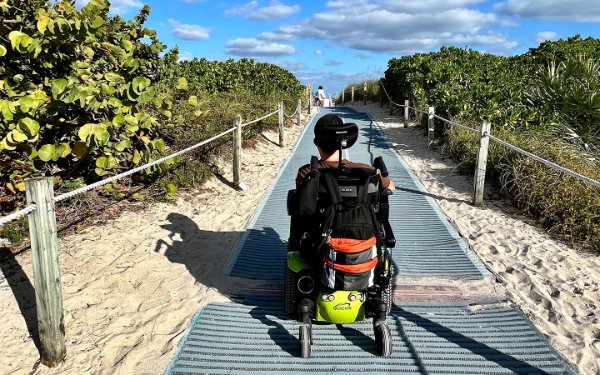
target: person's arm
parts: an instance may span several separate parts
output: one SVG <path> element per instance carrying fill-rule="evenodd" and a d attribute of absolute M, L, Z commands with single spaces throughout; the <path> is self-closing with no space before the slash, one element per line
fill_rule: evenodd
<path fill-rule="evenodd" d="M 296 178 L 296 188 L 298 188 L 305 180 L 307 175 L 310 173 L 311 169 L 309 164 L 307 164 L 299 168 Z"/>

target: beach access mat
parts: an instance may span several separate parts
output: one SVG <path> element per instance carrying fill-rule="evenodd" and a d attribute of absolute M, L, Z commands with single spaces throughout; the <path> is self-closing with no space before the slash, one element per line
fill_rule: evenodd
<path fill-rule="evenodd" d="M 426 193 L 416 178 L 387 141 L 376 123 L 365 113 L 358 113 L 348 108 L 324 109 L 323 113 L 337 113 L 347 122 L 355 122 L 359 127 L 359 139 L 346 153 L 349 160 L 371 164 L 375 157 L 382 156 L 390 174 L 397 187 L 390 199 L 390 222 L 397 241 L 393 254 L 393 261 L 396 275 L 410 277 L 451 277 L 463 279 L 480 279 L 491 276 L 472 253 L 464 240 L 449 222 L 437 205 Z M 298 141 L 292 154 L 280 172 L 237 246 L 228 271 L 230 275 L 254 279 L 283 281 L 290 221 L 286 211 L 286 202 L 288 190 L 295 188 L 295 177 L 299 168 L 309 162 L 312 155 L 318 154 L 313 142 L 313 129 L 318 115 L 306 128 L 305 133 Z"/>
<path fill-rule="evenodd" d="M 284 315 L 282 297 L 284 268 L 289 222 L 285 207 L 287 191 L 293 188 L 297 169 L 307 163 L 316 151 L 312 141 L 313 127 L 318 115 L 308 126 L 259 207 L 236 248 L 227 271 L 233 277 L 263 280 L 269 287 L 237 293 L 234 302 L 208 304 L 196 314 L 165 374 L 329 374 L 333 373 L 404 374 L 576 374 L 555 351 L 519 310 L 507 301 L 491 300 L 474 303 L 395 302 L 388 319 L 393 339 L 393 354 L 388 358 L 377 357 L 372 322 L 368 321 L 341 326 L 313 324 L 314 341 L 312 358 L 299 358 L 298 339 L 298 322 Z M 390 200 L 391 222 L 397 241 L 393 257 L 395 275 L 417 279 L 430 277 L 466 280 L 482 280 L 490 275 L 409 170 L 403 160 L 394 152 L 370 117 L 347 108 L 321 109 L 321 114 L 334 112 L 344 118 L 345 122 L 356 122 L 360 129 L 360 137 L 347 156 L 350 160 L 370 163 L 374 157 L 382 155 L 397 188 Z"/>
<path fill-rule="evenodd" d="M 343 326 L 313 324 L 312 358 L 299 358 L 298 339 L 298 323 L 283 314 L 281 298 L 259 298 L 239 303 L 227 303 L 211 304 L 203 308 L 194 318 L 188 335 L 168 370 L 167 374 L 348 374 L 353 373 L 376 374 L 470 374 L 576 374 L 556 353 L 520 311 L 501 301 L 474 305 L 454 304 L 406 304 L 394 305 L 388 320 L 393 339 L 393 352 L 390 358 L 377 357 L 371 322 L 367 321 Z"/>

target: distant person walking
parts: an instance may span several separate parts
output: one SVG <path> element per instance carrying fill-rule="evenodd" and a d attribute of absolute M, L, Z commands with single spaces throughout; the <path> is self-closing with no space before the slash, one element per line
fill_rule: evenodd
<path fill-rule="evenodd" d="M 326 98 L 324 91 L 322 86 L 319 86 L 317 92 L 316 96 L 317 102 L 317 106 L 321 106 L 322 107 Z"/>

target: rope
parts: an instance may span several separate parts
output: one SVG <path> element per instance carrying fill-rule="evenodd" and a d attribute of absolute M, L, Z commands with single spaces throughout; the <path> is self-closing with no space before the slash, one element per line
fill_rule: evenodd
<path fill-rule="evenodd" d="M 479 130 L 472 128 L 469 127 L 455 122 L 442 117 L 437 115 L 434 115 L 434 117 L 439 119 L 451 125 L 453 125 L 464 129 L 478 133 L 479 131 Z"/>
<path fill-rule="evenodd" d="M 575 178 L 582 180 L 597 187 L 600 187 L 600 182 L 561 166 L 555 163 L 551 162 L 531 153 L 521 149 L 506 142 L 490 135 L 490 139 L 495 141 L 517 152 L 527 156 L 539 162 Z M 480 131 L 455 122 L 434 114 L 434 117 L 446 122 L 451 125 L 455 126 L 478 133 Z M 391 103 L 400 106 L 392 101 L 383 84 L 383 82 L 379 81 L 381 87 L 382 87 L 385 94 Z M 410 106 L 407 108 L 412 109 L 416 112 L 429 115 L 429 113 Z"/>
<path fill-rule="evenodd" d="M 14 221 L 19 219 L 23 217 L 36 210 L 37 208 L 35 204 L 31 204 L 22 209 L 17 211 L 2 218 L 0 218 L 0 226 L 2 226 L 12 221 Z"/>
<path fill-rule="evenodd" d="M 387 89 L 386 91 L 385 87 L 381 81 L 379 81 L 380 85 L 383 89 L 384 92 L 390 103 L 402 108 L 405 106 L 403 104 L 399 104 L 393 101 L 387 92 Z M 411 108 L 410 106 L 409 108 Z"/>
<path fill-rule="evenodd" d="M 597 187 L 600 187 L 600 182 L 586 176 L 580 174 L 569 169 L 552 162 L 544 159 L 538 156 L 519 148 L 504 141 L 493 136 L 489 135 L 490 139 L 507 147 L 515 151 L 531 158 L 537 161 L 550 167 L 566 174 L 570 176 L 584 181 L 588 183 Z"/>
<path fill-rule="evenodd" d="M 244 127 L 248 125 L 250 125 L 258 122 L 266 118 L 278 113 L 280 111 L 278 110 L 275 111 L 270 113 L 262 117 L 251 121 L 246 123 L 244 123 L 240 126 Z"/>
<path fill-rule="evenodd" d="M 131 175 L 176 157 L 200 147 L 234 131 L 237 127 L 233 127 L 210 138 L 189 147 L 146 164 L 97 182 L 69 192 L 54 197 L 54 202 L 59 202 L 70 198 L 82 193 L 89 191 L 117 180 Z M 21 218 L 36 210 L 37 206 L 33 204 L 4 217 L 0 218 L 0 225 L 4 225 L 10 222 Z M 255 123 L 275 114 L 279 112 L 277 110 L 257 119 L 241 125 L 243 127 Z"/>
<path fill-rule="evenodd" d="M 55 197 L 53 201 L 57 202 L 68 199 L 74 196 L 91 190 L 122 178 L 128 176 L 161 163 L 165 161 L 176 157 L 197 148 L 206 144 L 229 133 L 233 132 L 237 128 L 233 127 L 217 135 L 199 143 L 154 161 L 119 174 L 97 182 Z"/>
<path fill-rule="evenodd" d="M 55 197 L 55 202 L 58 202 L 107 184 L 114 181 L 133 174 L 171 159 L 195 149 L 213 141 L 214 140 L 234 131 L 237 127 L 233 127 L 225 131 L 206 140 L 172 154 L 156 160 L 147 164 L 137 167 L 131 170 L 108 178 L 103 180 Z M 278 112 L 277 110 L 260 118 L 241 125 L 243 127 L 257 122 Z"/>
<path fill-rule="evenodd" d="M 296 110 L 290 115 L 286 114 L 284 110 L 283 112 L 285 117 L 290 118 L 296 115 L 297 115 L 298 111 L 298 107 L 296 107 Z"/>

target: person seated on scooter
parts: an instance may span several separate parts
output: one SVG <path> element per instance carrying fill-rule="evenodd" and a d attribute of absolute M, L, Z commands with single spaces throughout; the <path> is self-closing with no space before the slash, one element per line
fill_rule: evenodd
<path fill-rule="evenodd" d="M 336 144 L 330 144 L 319 136 L 324 130 L 334 128 L 343 125 L 343 121 L 339 116 L 332 114 L 326 114 L 319 119 L 316 124 L 314 130 L 315 137 L 313 141 L 317 147 L 320 157 L 318 164 L 318 169 L 325 169 L 338 168 L 340 156 L 339 151 Z M 298 187 L 304 182 L 311 171 L 311 164 L 306 164 L 299 169 L 296 179 L 296 187 Z M 352 162 L 343 158 L 342 162 L 348 169 L 359 168 L 369 171 L 374 169 L 366 163 Z M 392 191 L 396 188 L 394 182 L 388 177 L 381 177 L 382 186 Z"/>

